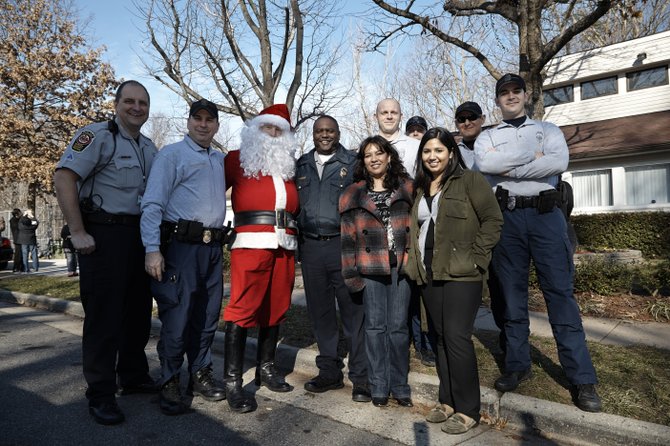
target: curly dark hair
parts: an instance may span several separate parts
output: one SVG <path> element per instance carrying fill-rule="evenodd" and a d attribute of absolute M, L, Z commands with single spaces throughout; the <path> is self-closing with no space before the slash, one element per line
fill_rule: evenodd
<path fill-rule="evenodd" d="M 430 194 L 430 184 L 433 178 L 431 174 L 424 165 L 422 159 L 422 152 L 425 145 L 429 140 L 437 138 L 449 151 L 453 155 L 448 164 L 440 182 L 441 188 L 458 167 L 461 163 L 460 151 L 454 138 L 449 131 L 441 127 L 436 127 L 428 130 L 422 137 L 417 153 L 416 166 L 416 175 L 414 180 L 415 192 L 421 187 L 425 195 Z"/>
<path fill-rule="evenodd" d="M 388 190 L 396 190 L 400 187 L 401 181 L 409 178 L 409 177 L 400 159 L 398 152 L 389 141 L 379 135 L 375 135 L 364 139 L 359 146 L 357 156 L 358 162 L 354 171 L 354 181 L 358 181 L 365 180 L 369 189 L 373 188 L 373 180 L 367 171 L 364 160 L 365 154 L 365 150 L 369 145 L 373 145 L 380 149 L 385 153 L 390 155 L 389 169 L 383 181 L 384 188 Z"/>

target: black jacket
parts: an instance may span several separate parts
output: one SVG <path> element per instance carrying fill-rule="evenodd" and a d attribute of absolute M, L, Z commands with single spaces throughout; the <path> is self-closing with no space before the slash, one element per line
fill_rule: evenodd
<path fill-rule="evenodd" d="M 313 236 L 331 236 L 340 234 L 340 217 L 338 206 L 340 196 L 349 185 L 353 183 L 353 174 L 357 159 L 356 153 L 346 149 L 339 143 L 335 155 L 325 164 L 321 180 L 319 178 L 316 163 L 314 158 L 315 149 L 300 157 L 296 167 L 296 184 L 298 189 L 300 202 L 300 212 L 297 218 L 299 229 L 302 235 Z"/>
<path fill-rule="evenodd" d="M 19 221 L 19 230 L 17 243 L 23 245 L 37 245 L 36 230 L 39 224 L 36 219 L 32 219 L 24 215 Z"/>

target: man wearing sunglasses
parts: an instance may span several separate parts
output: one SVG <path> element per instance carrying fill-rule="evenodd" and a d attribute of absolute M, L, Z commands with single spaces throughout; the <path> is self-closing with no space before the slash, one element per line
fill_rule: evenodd
<path fill-rule="evenodd" d="M 536 270 L 558 351 L 559 359 L 570 385 L 574 402 L 580 409 L 590 412 L 600 412 L 602 403 L 595 389 L 597 378 L 587 346 L 578 305 L 573 294 L 574 269 L 566 222 L 560 207 L 560 195 L 556 188 L 560 180 L 560 174 L 567 169 L 569 158 L 568 148 L 564 135 L 558 127 L 551 123 L 530 119 L 526 114 L 525 106 L 530 97 L 523 78 L 515 74 L 506 74 L 497 81 L 495 101 L 502 111 L 502 123 L 483 132 L 477 139 L 475 145 L 475 159 L 480 171 L 486 175 L 495 192 L 503 214 L 504 222 L 500 240 L 493 252 L 491 265 L 499 280 L 505 307 L 503 316 L 506 341 L 505 372 L 495 382 L 496 389 L 503 392 L 511 391 L 532 375 L 529 343 L 528 286 L 529 265 L 532 258 Z"/>
<path fill-rule="evenodd" d="M 482 131 L 482 126 L 485 120 L 485 116 L 482 111 L 481 107 L 477 103 L 468 101 L 463 103 L 456 108 L 455 117 L 456 126 L 462 139 L 458 145 L 464 167 L 474 170 L 478 170 L 475 163 L 474 149 L 475 141 Z"/>

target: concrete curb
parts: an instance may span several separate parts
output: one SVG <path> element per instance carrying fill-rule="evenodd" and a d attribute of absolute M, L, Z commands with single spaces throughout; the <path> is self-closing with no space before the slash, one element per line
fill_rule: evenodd
<path fill-rule="evenodd" d="M 636 420 L 620 416 L 601 413 L 595 414 L 584 412 L 575 407 L 546 401 L 513 393 L 503 393 L 481 386 L 482 416 L 492 424 L 507 425 L 519 430 L 566 443 L 577 444 L 626 445 L 634 444 L 640 446 L 665 445 L 670 437 L 670 427 Z M 81 303 L 43 296 L 0 290 L 0 300 L 55 312 L 60 312 L 82 318 L 84 314 Z M 316 375 L 319 371 L 315 364 L 317 351 L 309 349 L 301 349 L 281 343 L 278 347 L 277 362 L 279 367 L 290 372 L 288 379 L 294 374 L 304 378 Z M 415 402 L 430 408 L 436 403 L 439 383 L 438 377 L 410 372 L 409 381 L 413 393 L 412 397 Z M 223 356 L 225 334 L 217 331 L 212 350 L 219 357 Z M 255 338 L 248 338 L 246 354 L 247 361 L 253 363 L 255 359 L 257 342 Z M 160 321 L 152 318 L 152 335 L 160 334 Z"/>

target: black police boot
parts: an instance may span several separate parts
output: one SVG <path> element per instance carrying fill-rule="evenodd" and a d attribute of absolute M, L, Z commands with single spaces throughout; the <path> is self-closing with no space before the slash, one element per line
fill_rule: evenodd
<path fill-rule="evenodd" d="M 275 392 L 290 392 L 293 388 L 284 379 L 284 377 L 275 369 L 275 358 L 279 332 L 279 325 L 267 327 L 260 327 L 258 333 L 257 367 L 256 369 L 255 384 L 258 386 L 264 385 L 269 389 Z"/>
<path fill-rule="evenodd" d="M 242 377 L 243 371 L 245 344 L 246 346 L 247 329 L 239 326 L 231 322 L 228 322 L 225 329 L 225 356 L 224 375 L 226 399 L 231 410 L 238 413 L 243 413 L 255 410 L 256 406 L 256 402 L 253 396 L 246 393 L 242 387 L 243 382 Z"/>
<path fill-rule="evenodd" d="M 187 411 L 187 406 L 181 401 L 181 393 L 179 381 L 179 376 L 174 376 L 162 386 L 159 396 L 159 403 L 160 409 L 165 415 L 169 415 L 171 416 L 183 414 Z"/>
<path fill-rule="evenodd" d="M 225 390 L 216 384 L 213 378 L 211 367 L 205 367 L 192 374 L 189 387 L 191 390 L 193 395 L 199 396 L 209 401 L 220 401 L 225 399 Z"/>

